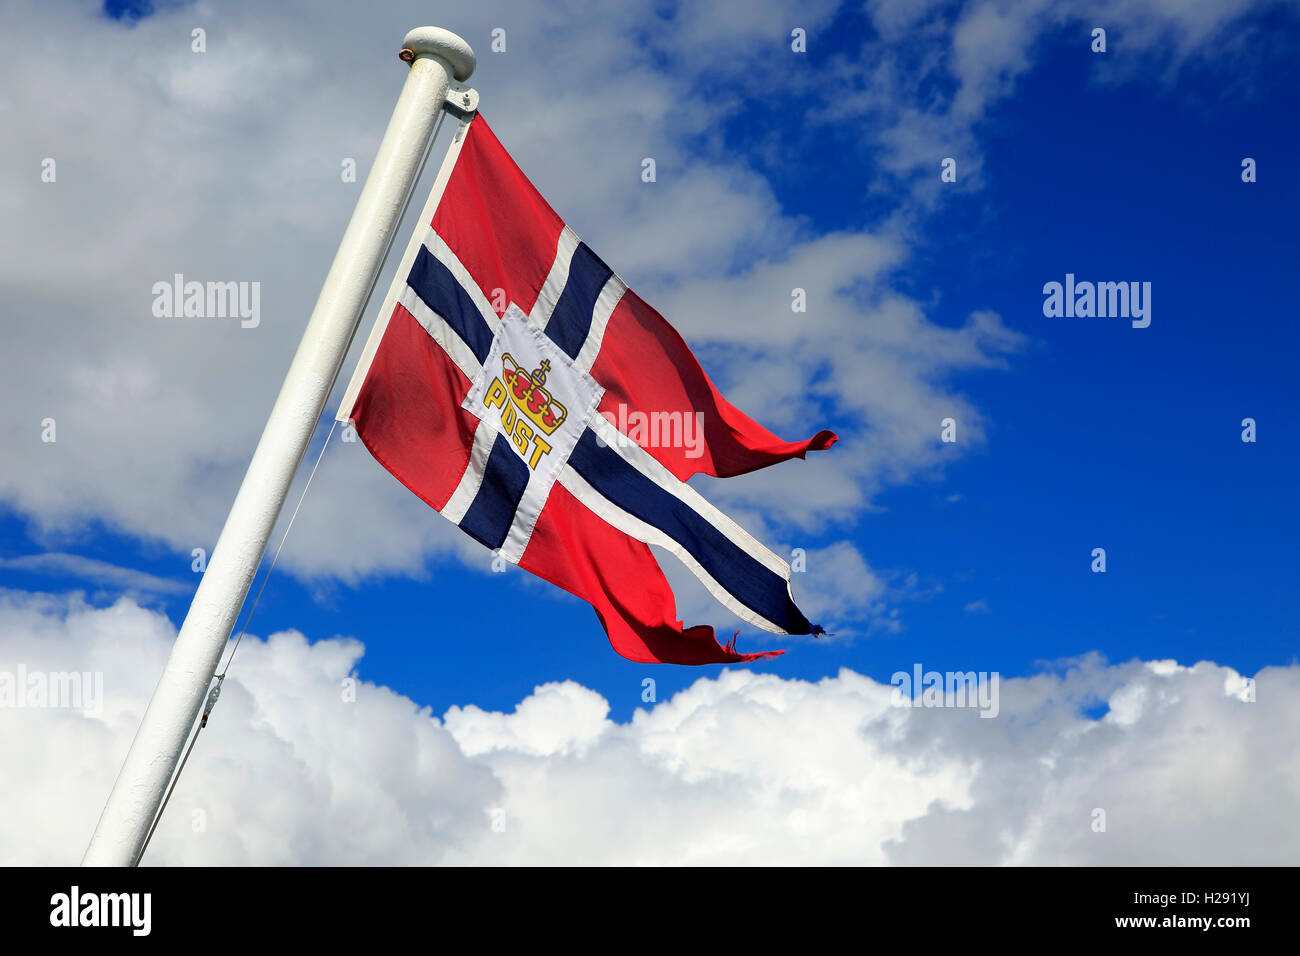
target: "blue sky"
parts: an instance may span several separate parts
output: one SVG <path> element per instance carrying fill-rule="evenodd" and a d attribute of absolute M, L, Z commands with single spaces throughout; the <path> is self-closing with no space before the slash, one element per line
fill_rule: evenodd
<path fill-rule="evenodd" d="M 516 569 L 493 574 L 490 555 L 410 494 L 358 445 L 332 441 L 150 855 L 164 863 L 498 862 L 1294 863 L 1300 666 L 1297 660 L 1297 294 L 1298 4 L 1265 0 L 873 0 L 697 4 L 628 0 L 592 17 L 583 2 L 484 0 L 440 19 L 479 51 L 474 85 L 494 131 L 563 218 L 688 340 L 725 395 L 788 440 L 834 428 L 834 449 L 739 478 L 692 483 L 779 554 L 807 551 L 792 587 L 803 610 L 834 636 L 779 639 L 742 626 L 665 555 L 683 619 L 785 656 L 733 669 L 634 664 L 614 654 L 589 606 Z M 352 161 L 363 179 L 402 81 L 397 41 L 431 15 L 425 4 L 111 2 L 10 0 L 0 50 L 6 141 L 0 164 L 0 293 L 6 348 L 0 351 L 0 672 L 102 672 L 103 710 L 0 708 L 0 743 L 21 786 L 0 793 L 0 861 L 73 862 L 83 849 L 197 584 L 190 551 L 215 542 L 360 188 L 339 173 Z M 915 667 L 1002 674 L 1001 718 L 895 706 L 888 680 Z M 154 316 L 151 287 L 180 271 L 187 279 L 260 282 L 260 323 Z M 1151 283 L 1152 322 L 1044 316 L 1043 285 L 1077 279 Z M 396 262 L 380 282 L 285 510 L 296 502 Z M 70 27 L 98 54 L 73 73 L 51 50 Z M 941 418 L 957 418 L 957 443 L 940 442 Z M 791 313 L 791 289 L 807 290 L 808 313 Z M 1107 28 L 1107 52 L 1090 51 L 1092 28 Z M 352 672 L 364 682 L 354 701 L 339 692 Z M 1107 573 L 1090 571 L 1093 548 L 1106 549 Z M 1258 182 L 1241 181 L 1242 158 L 1257 161 Z M 940 181 L 943 158 L 956 159 L 957 182 Z M 656 158 L 657 182 L 641 181 L 643 158 Z"/>
<path fill-rule="evenodd" d="M 812 680 L 846 667 L 882 680 L 913 665 L 1032 674 L 1042 662 L 1098 651 L 1109 659 L 1211 659 L 1248 673 L 1295 657 L 1298 504 L 1290 489 L 1296 468 L 1296 239 L 1300 203 L 1288 162 L 1300 146 L 1294 62 L 1277 33 L 1212 63 L 1192 63 L 1169 78 L 1167 56 L 1112 66 L 1126 55 L 1122 32 L 1100 56 L 1074 24 L 1038 39 L 1031 68 L 973 129 L 982 155 L 976 183 L 945 187 L 930 207 L 909 217 L 915 253 L 890 275 L 890 285 L 924 302 L 933 323 L 956 327 L 971 310 L 993 310 L 1028 343 L 1000 369 L 964 372 L 951 379 L 987 419 L 987 443 L 886 487 L 847 524 L 784 538 L 815 549 L 847 535 L 874 568 L 913 583 L 894 601 L 902 627 L 845 640 L 776 640 L 742 631 L 742 647 L 785 646 L 787 656 L 757 666 Z M 515 571 L 497 576 L 445 556 L 427 561 L 427 577 L 381 574 L 353 586 L 276 572 L 251 628 L 257 635 L 292 626 L 315 638 L 351 633 L 367 645 L 359 674 L 440 710 L 464 702 L 506 709 L 538 683 L 570 677 L 606 695 L 621 720 L 640 704 L 641 679 L 654 676 L 661 698 L 690 683 L 699 671 L 628 663 L 612 653 L 588 607 Z M 740 157 L 769 182 L 779 205 L 814 235 L 879 224 L 906 202 L 908 179 L 880 177 L 872 144 L 796 108 L 774 113 L 764 99 L 746 98 L 707 140 Z M 1080 279 L 1151 281 L 1154 321 L 1144 330 L 1120 320 L 1044 318 L 1041 286 L 1071 271 Z M 185 553 L 92 523 L 74 551 L 180 582 L 187 590 L 157 599 L 179 625 L 194 582 Z M 863 14 L 847 11 L 817 34 L 810 58 L 852 57 L 872 31 Z M 11 505 L 0 528 L 0 553 L 9 558 L 49 545 Z M 833 457 L 870 454 L 858 430 L 826 407 L 791 439 L 828 425 L 842 435 Z M 7 586 L 20 589 L 83 588 L 89 582 L 7 571 Z M 831 603 L 809 612 L 835 631 L 867 628 Z M 700 351 L 717 380 L 728 381 L 725 354 L 711 354 L 706 342 Z M 776 466 L 793 496 L 800 490 L 801 463 Z M 1294 38 L 1294 17 L 1273 12 L 1262 20 Z M 1242 183 L 1239 164 L 1246 155 L 1258 161 L 1259 182 Z M 502 607 L 528 622 L 528 633 L 502 629 Z M 1107 573 L 1089 572 L 1093 547 L 1107 549 Z M 1240 421 L 1258 421 L 1259 441 L 1242 443 Z M 596 168 L 610 160 L 597 149 L 585 161 Z M 520 132 L 497 127 L 508 146 Z M 486 56 L 479 73 L 498 69 Z"/>

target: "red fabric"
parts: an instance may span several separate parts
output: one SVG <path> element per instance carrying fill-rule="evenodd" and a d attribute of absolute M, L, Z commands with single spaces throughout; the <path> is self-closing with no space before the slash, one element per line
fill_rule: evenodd
<path fill-rule="evenodd" d="M 787 443 L 734 407 L 719 393 L 679 334 L 660 314 L 629 290 L 609 321 L 591 375 L 608 390 L 599 407 L 618 424 L 634 414 L 703 413 L 704 449 L 701 457 L 689 457 L 684 442 L 673 448 L 649 440 L 640 444 L 682 481 L 699 472 L 726 478 L 832 446 L 838 436 L 824 430 L 804 441 Z M 480 114 L 474 120 L 432 224 L 491 301 L 497 288 L 506 293 L 493 301 L 499 314 L 510 301 L 529 313 L 550 269 L 564 223 L 517 166 Z"/>
<path fill-rule="evenodd" d="M 459 402 L 472 384 L 411 314 L 398 303 L 394 311 L 357 398 L 352 417 L 357 433 L 372 455 L 401 482 L 433 508 L 440 510 L 451 496 L 465 471 L 478 419 L 460 407 Z"/>
<path fill-rule="evenodd" d="M 551 268 L 564 223 L 523 174 L 479 115 L 473 121 L 432 223 L 435 230 L 446 241 L 500 315 L 512 301 L 526 313 L 530 312 Z M 497 289 L 504 290 L 504 297 L 494 295 Z"/>
<path fill-rule="evenodd" d="M 781 650 L 747 654 L 735 653 L 733 646 L 721 647 L 709 625 L 685 628 L 676 617 L 675 598 L 649 547 L 612 527 L 589 510 L 557 482 L 552 489 L 519 566 L 591 603 L 615 650 L 624 657 L 637 662 L 663 662 L 690 665 L 743 662 L 783 654 Z"/>
<path fill-rule="evenodd" d="M 807 451 L 828 449 L 838 438 L 833 432 L 822 430 L 809 440 L 787 443 L 731 405 L 717 390 L 677 331 L 656 311 L 629 289 L 612 315 L 591 375 L 606 389 L 599 408 L 615 424 L 628 419 L 634 410 L 646 415 L 667 412 L 687 417 L 701 412 L 704 437 L 701 457 L 690 457 L 695 451 L 682 442 L 673 447 L 642 442 L 647 451 L 682 481 L 699 472 L 727 478 L 795 457 L 804 458 Z"/>

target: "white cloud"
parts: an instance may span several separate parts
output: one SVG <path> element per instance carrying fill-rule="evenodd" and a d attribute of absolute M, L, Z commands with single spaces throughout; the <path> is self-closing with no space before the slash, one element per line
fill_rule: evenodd
<path fill-rule="evenodd" d="M 190 586 L 181 582 L 160 577 L 100 560 L 63 552 L 49 552 L 0 559 L 0 569 L 38 574 L 64 576 L 76 578 L 128 593 L 165 594 L 182 594 L 191 590 Z"/>
<path fill-rule="evenodd" d="M 1300 666 L 1271 667 L 1256 675 L 1255 702 L 1243 700 L 1243 676 L 1206 661 L 1189 668 L 1170 661 L 1110 665 L 1085 657 L 1058 671 L 1001 682 L 1000 716 L 981 720 L 976 711 L 892 707 L 891 688 L 848 670 L 811 684 L 759 671 L 718 671 L 624 723 L 610 720 L 607 700 L 572 681 L 541 686 L 508 714 L 453 706 L 442 719 L 386 688 L 361 683 L 355 703 L 345 703 L 340 687 L 362 658 L 361 644 L 343 637 L 309 644 L 296 632 L 244 641 L 215 715 L 201 738 L 148 855 L 153 864 L 618 863 L 757 863 L 1286 864 L 1300 852 L 1292 817 L 1300 785 Z M 98 719 L 67 710 L 0 708 L 0 740 L 11 785 L 0 790 L 0 859 L 7 863 L 69 863 L 78 860 L 175 633 L 166 619 L 127 600 L 96 610 L 72 598 L 0 592 L 0 670 L 102 670 L 107 701 Z M 1109 700 L 1110 712 L 1096 721 L 1081 713 L 1096 700 Z M 1106 812 L 1106 832 L 1091 829 L 1097 807 Z M 503 811 L 504 832 L 493 830 L 493 811 Z M 201 809 L 206 829 L 194 830 Z"/>
<path fill-rule="evenodd" d="M 1042 58 L 1049 41 L 1077 44 L 1080 53 L 1090 55 L 1091 29 L 1101 27 L 1107 30 L 1108 52 L 1089 61 L 1091 79 L 1102 84 L 1121 82 L 1140 76 L 1172 84 L 1179 70 L 1191 60 L 1230 62 L 1251 44 L 1241 18 L 1269 7 L 1295 5 L 1293 0 L 1111 0 L 1099 3 L 1080 0 L 980 0 L 946 5 L 931 0 L 869 0 L 865 8 L 875 30 L 855 55 L 838 55 L 826 76 L 803 77 L 802 92 L 820 103 L 812 112 L 818 120 L 835 124 L 856 123 L 869 143 L 883 147 L 879 159 L 881 171 L 895 178 L 893 191 L 924 208 L 936 205 L 951 186 L 941 185 L 938 174 L 941 158 L 958 159 L 958 191 L 980 186 L 984 151 L 976 128 L 991 117 Z M 1237 80 L 1225 70 L 1225 83 Z"/>

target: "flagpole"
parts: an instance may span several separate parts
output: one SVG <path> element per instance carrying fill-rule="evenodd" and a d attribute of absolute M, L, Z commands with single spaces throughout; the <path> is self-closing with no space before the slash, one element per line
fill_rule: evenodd
<path fill-rule="evenodd" d="M 206 698 L 221 657 L 296 472 L 334 384 L 411 187 L 452 80 L 465 81 L 475 69 L 475 53 L 461 37 L 436 27 L 419 27 L 406 35 L 401 58 L 411 63 L 404 86 L 301 341 L 165 667 L 84 856 L 82 866 L 130 866 L 137 863 L 183 749 Z"/>

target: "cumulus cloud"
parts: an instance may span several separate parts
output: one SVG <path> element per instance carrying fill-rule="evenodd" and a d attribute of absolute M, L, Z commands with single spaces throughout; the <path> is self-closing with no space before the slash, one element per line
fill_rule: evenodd
<path fill-rule="evenodd" d="M 720 670 L 622 722 L 610 720 L 608 700 L 573 681 L 542 685 L 507 714 L 458 705 L 440 717 L 389 689 L 361 681 L 348 698 L 364 648 L 345 636 L 310 643 L 295 631 L 245 641 L 212 722 L 204 732 L 148 854 L 152 864 L 720 864 L 751 863 L 1285 864 L 1300 852 L 1292 817 L 1300 784 L 1300 666 L 1271 667 L 1248 679 L 1220 664 L 1078 659 L 1028 677 L 1001 680 L 999 716 L 981 720 L 976 710 L 896 707 L 892 687 L 848 670 L 812 683 L 749 670 Z M 106 701 L 98 717 L 70 709 L 2 707 L 0 729 L 7 778 L 23 784 L 0 789 L 0 859 L 7 863 L 70 863 L 79 859 L 175 633 L 167 619 L 126 599 L 100 609 L 75 597 L 0 592 L 0 672 L 102 671 Z"/>

